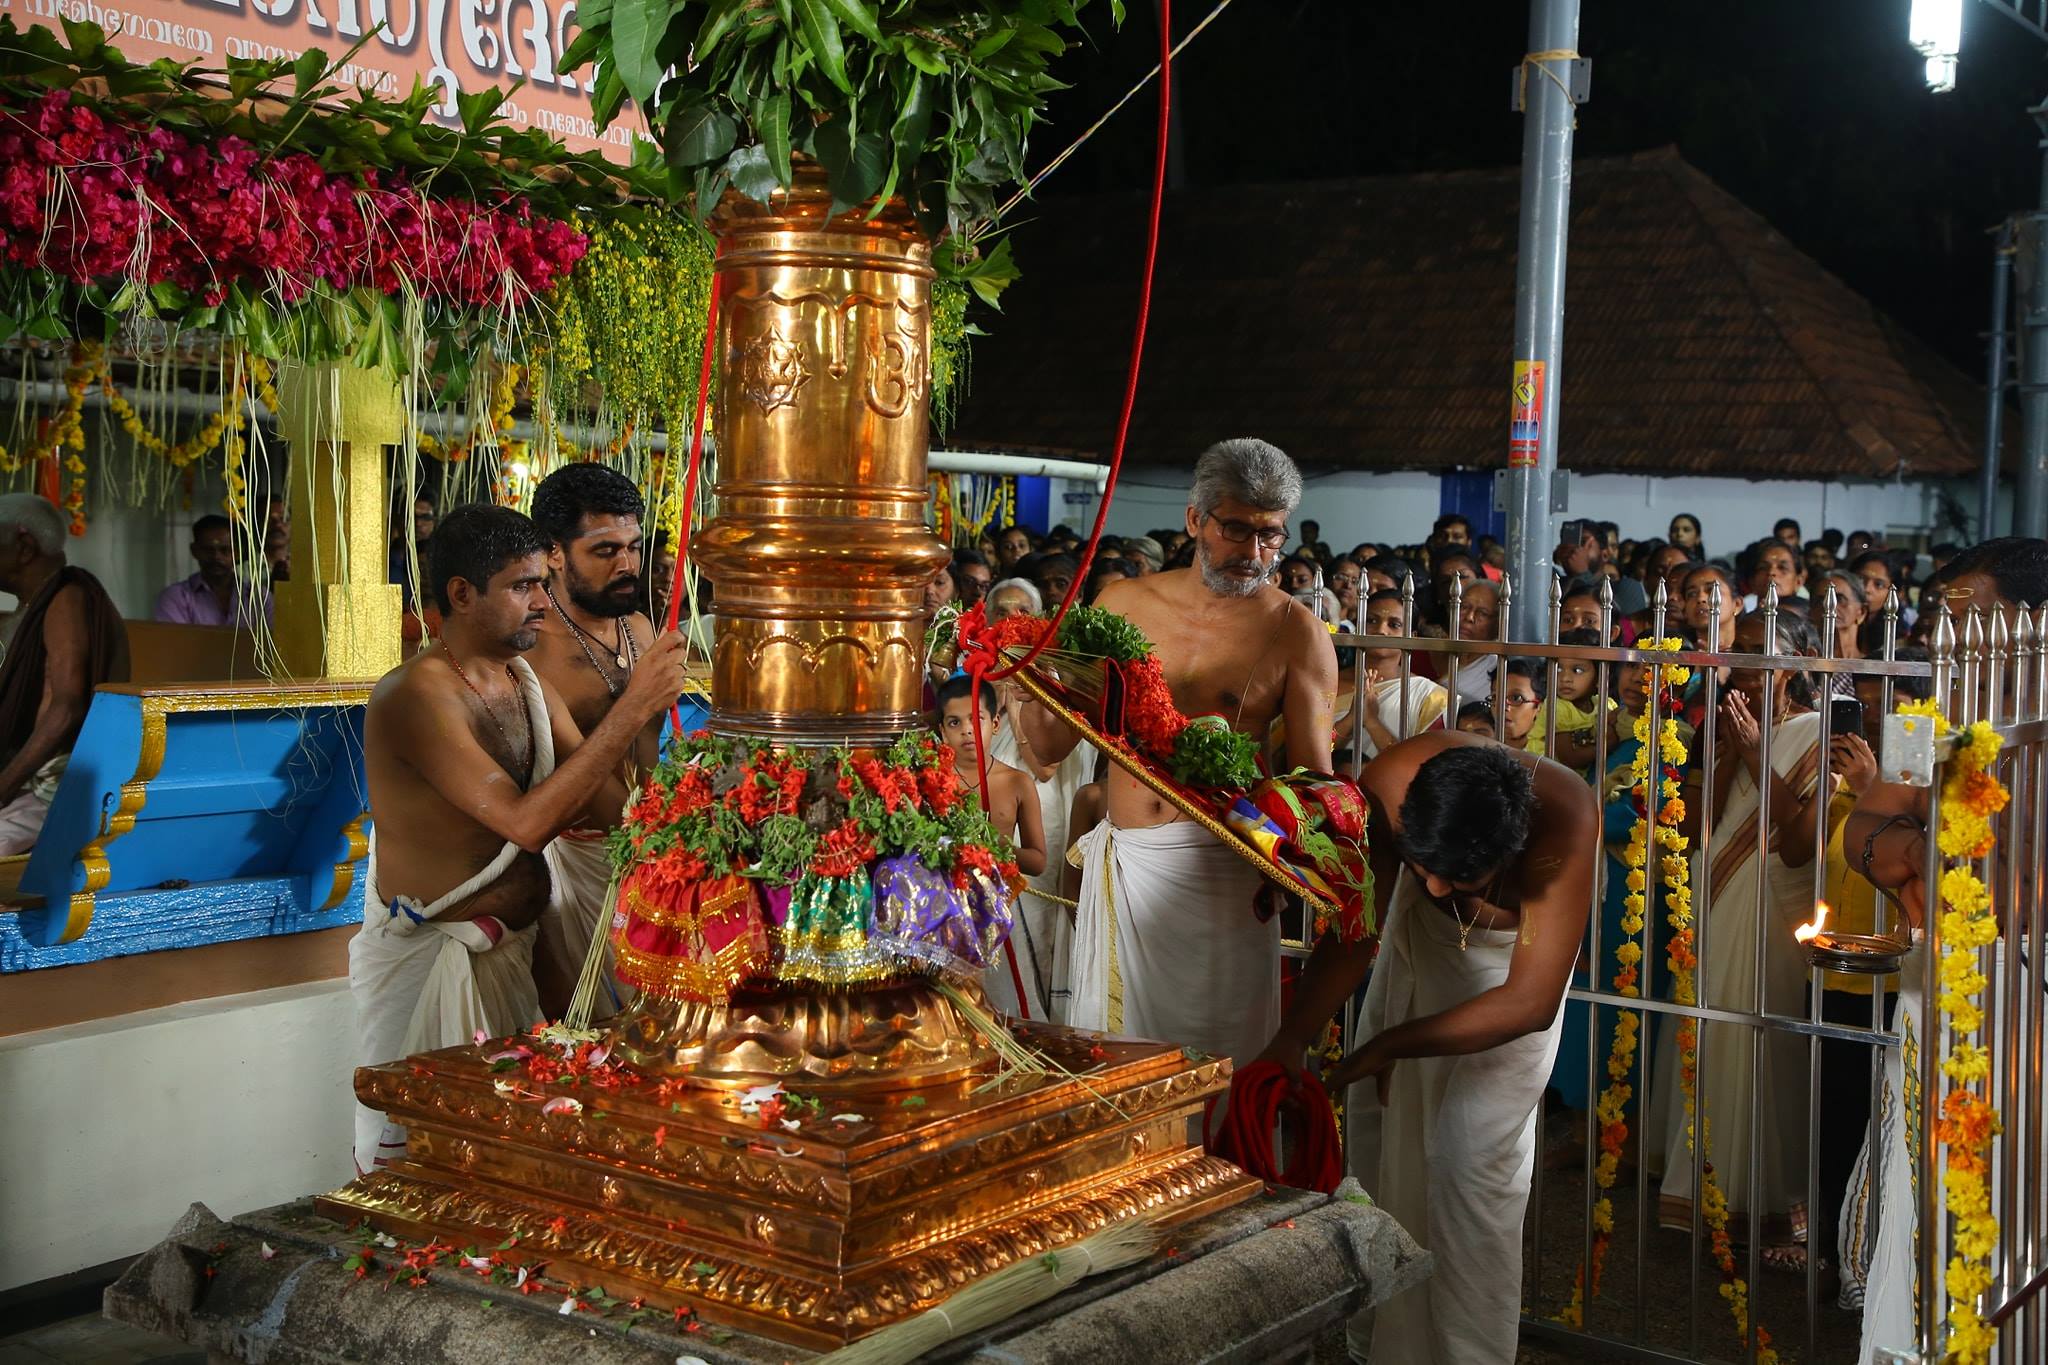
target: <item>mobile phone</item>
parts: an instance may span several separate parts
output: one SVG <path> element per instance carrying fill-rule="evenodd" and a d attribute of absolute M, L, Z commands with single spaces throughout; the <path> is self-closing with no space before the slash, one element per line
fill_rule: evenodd
<path fill-rule="evenodd" d="M 1865 717 L 1864 705 L 1860 699 L 1852 697 L 1835 697 L 1830 702 L 1830 728 L 1833 735 L 1851 734 L 1862 735 Z"/>
<path fill-rule="evenodd" d="M 1576 549 L 1591 532 L 1591 522 L 1586 519 L 1569 519 L 1561 524 L 1558 544 Z"/>

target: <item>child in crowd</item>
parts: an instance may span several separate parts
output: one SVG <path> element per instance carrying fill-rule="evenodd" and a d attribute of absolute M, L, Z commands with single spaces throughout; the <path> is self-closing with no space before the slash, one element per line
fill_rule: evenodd
<path fill-rule="evenodd" d="M 1550 703 L 1539 707 L 1528 748 L 1547 755 L 1587 776 L 1597 755 L 1599 708 L 1598 685 L 1603 665 L 1596 661 L 1566 658 L 1558 661 L 1554 697 Z M 1559 644 L 1597 647 L 1602 643 L 1597 630 L 1577 629 L 1562 632 Z M 1610 713 L 1617 706 L 1611 695 L 1605 705 Z"/>
<path fill-rule="evenodd" d="M 990 759 L 987 773 L 988 815 L 997 832 L 1015 843 L 1017 868 L 1027 877 L 1042 873 L 1047 863 L 1047 849 L 1035 782 L 1022 770 Z M 956 770 L 968 790 L 978 797 L 981 790 L 973 716 L 976 699 L 972 680 L 963 674 L 950 678 L 938 691 L 941 736 L 954 752 Z M 982 709 L 982 745 L 990 744 L 1001 722 L 993 686 L 979 688 L 979 704 Z"/>
<path fill-rule="evenodd" d="M 1540 751 L 1540 742 L 1534 739 L 1536 725 L 1544 708 L 1546 692 L 1546 670 L 1542 660 L 1530 658 L 1512 658 L 1503 663 L 1505 707 L 1499 738 L 1511 747 Z"/>
<path fill-rule="evenodd" d="M 1491 738 L 1495 734 L 1496 724 L 1493 708 L 1485 701 L 1471 701 L 1461 705 L 1458 712 L 1456 728 L 1462 732 L 1480 735 Z"/>

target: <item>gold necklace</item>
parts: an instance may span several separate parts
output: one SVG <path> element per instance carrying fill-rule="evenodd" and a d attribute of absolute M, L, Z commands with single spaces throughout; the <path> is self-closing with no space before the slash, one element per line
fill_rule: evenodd
<path fill-rule="evenodd" d="M 1476 905 L 1470 923 L 1465 921 L 1459 909 L 1459 896 L 1453 895 L 1451 902 L 1454 919 L 1459 925 L 1459 949 L 1462 953 L 1468 950 L 1470 933 L 1477 925 L 1480 910 Z M 1484 894 L 1484 898 L 1490 898 L 1496 894 L 1505 869 L 1495 874 Z"/>
<path fill-rule="evenodd" d="M 1461 953 L 1468 950 L 1469 934 L 1476 925 L 1479 912 L 1476 908 L 1470 921 L 1465 921 L 1458 907 L 1459 897 L 1453 896 L 1452 903 L 1454 919 L 1459 925 L 1458 947 Z"/>

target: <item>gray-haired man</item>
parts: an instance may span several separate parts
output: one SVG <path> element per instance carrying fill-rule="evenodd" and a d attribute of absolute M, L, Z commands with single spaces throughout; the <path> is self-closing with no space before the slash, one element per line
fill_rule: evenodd
<path fill-rule="evenodd" d="M 1108 818 L 1074 844 L 1084 872 L 1071 967 L 1070 1025 L 1179 1042 L 1247 1064 L 1265 1048 L 1279 1027 L 1278 923 L 1254 910 L 1260 876 L 1198 825 L 1118 768 L 1109 777 Z M 1119 581 L 1106 587 L 1096 605 L 1132 620 L 1154 645 L 1177 707 L 1188 715 L 1217 715 L 1262 741 L 1276 719 L 1286 722 L 1286 766 L 1331 771 L 1329 736 L 1338 664 L 1325 626 L 1269 581 L 1289 537 L 1287 519 L 1301 501 L 1300 473 L 1284 453 L 1264 441 L 1237 438 L 1212 447 L 1197 460 L 1185 527 L 1197 546 L 1196 568 Z M 1077 734 L 1038 707 L 1024 714 L 1031 746 L 1042 762 L 1056 763 L 1076 745 Z"/>

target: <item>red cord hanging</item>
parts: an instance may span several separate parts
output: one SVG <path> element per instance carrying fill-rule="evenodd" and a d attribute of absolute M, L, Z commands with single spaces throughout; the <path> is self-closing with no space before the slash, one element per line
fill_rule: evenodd
<path fill-rule="evenodd" d="M 1158 0 L 1160 43 L 1159 91 L 1155 158 L 1148 215 L 1146 244 L 1138 307 L 1124 393 L 1101 501 L 1076 573 L 1041 639 L 1013 664 L 989 671 L 989 680 L 1002 681 L 1031 663 L 1054 637 L 1059 626 L 1085 584 L 1102 535 L 1125 453 L 1136 399 L 1152 297 L 1166 177 L 1170 131 L 1171 35 L 1171 0 Z"/>
<path fill-rule="evenodd" d="M 1255 1062 L 1235 1074 L 1230 1087 L 1227 1111 L 1220 1130 L 1208 1145 L 1213 1152 L 1267 1182 L 1326 1193 L 1333 1192 L 1344 1176 L 1342 1147 L 1330 1098 L 1319 1078 L 1304 1072 L 1298 1082 L 1274 1061 Z M 1299 1111 L 1303 1130 L 1284 1172 L 1279 1168 L 1273 1137 L 1282 1108 L 1292 1105 Z"/>
<path fill-rule="evenodd" d="M 1161 53 L 1156 148 L 1138 309 L 1124 392 L 1104 489 L 1089 539 L 1075 575 L 1042 637 L 1013 665 L 996 669 L 992 652 L 963 638 L 962 660 L 971 679 L 970 700 L 980 794 L 984 809 L 989 808 L 988 761 L 980 705 L 980 691 L 985 681 L 1003 681 L 1033 661 L 1051 639 L 1085 582 L 1102 535 L 1126 448 L 1140 376 L 1153 287 L 1165 185 L 1170 128 L 1171 0 L 1158 0 Z M 1030 1017 L 1014 945 L 1008 945 L 1009 967 L 1025 1019 Z"/>

